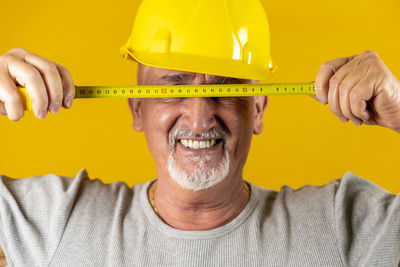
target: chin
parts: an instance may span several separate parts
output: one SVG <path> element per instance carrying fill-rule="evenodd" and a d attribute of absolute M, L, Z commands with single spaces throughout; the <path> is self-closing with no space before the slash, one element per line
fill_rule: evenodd
<path fill-rule="evenodd" d="M 171 154 L 167 165 L 170 178 L 173 180 L 183 188 L 194 191 L 198 191 L 207 189 L 212 187 L 218 184 L 224 180 L 228 176 L 229 170 L 230 160 L 229 155 L 227 151 L 225 151 L 223 158 L 217 166 L 210 167 L 208 163 L 207 159 L 200 160 L 196 160 L 196 166 L 190 166 L 193 167 L 189 170 L 182 169 L 177 166 L 175 158 Z"/>

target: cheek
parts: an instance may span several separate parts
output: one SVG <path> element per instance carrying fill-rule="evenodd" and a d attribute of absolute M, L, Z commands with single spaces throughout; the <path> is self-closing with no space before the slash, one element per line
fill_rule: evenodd
<path fill-rule="evenodd" d="M 142 115 L 143 119 L 144 131 L 151 135 L 156 134 L 156 135 L 163 134 L 173 121 L 174 113 L 173 108 L 172 110 L 168 108 L 161 105 L 155 104 L 151 102 L 146 106 Z"/>
<path fill-rule="evenodd" d="M 149 103 L 149 105 L 145 108 L 145 112 L 142 113 L 144 130 L 149 149 L 154 158 L 165 158 L 165 154 L 170 152 L 169 151 L 168 134 L 178 114 L 177 110 L 173 108 L 169 108 L 162 105 L 158 105 L 154 103 Z"/>
<path fill-rule="evenodd" d="M 223 111 L 222 115 L 225 119 L 226 125 L 229 130 L 231 134 L 232 138 L 228 145 L 229 149 L 234 153 L 233 157 L 242 157 L 243 153 L 248 154 L 246 152 L 249 148 L 252 136 L 254 125 L 254 113 L 250 108 L 249 110 L 250 105 L 245 108 L 242 106 L 233 106 Z"/>
<path fill-rule="evenodd" d="M 249 128 L 251 128 L 254 124 L 254 103 L 252 99 L 246 98 L 237 98 L 235 105 L 229 105 L 224 108 L 225 116 L 230 124 L 230 128 L 236 130 L 236 134 L 241 137 L 240 135 L 246 135 L 253 130 Z"/>
<path fill-rule="evenodd" d="M 235 163 L 232 166 L 233 169 L 235 169 L 243 167 L 246 161 L 249 151 L 251 143 L 253 131 L 254 122 L 248 113 L 247 116 L 243 116 L 245 114 L 241 114 L 242 116 L 238 116 L 234 121 L 236 126 L 235 129 L 236 129 L 234 141 L 231 145 L 232 153 L 232 159 Z"/>

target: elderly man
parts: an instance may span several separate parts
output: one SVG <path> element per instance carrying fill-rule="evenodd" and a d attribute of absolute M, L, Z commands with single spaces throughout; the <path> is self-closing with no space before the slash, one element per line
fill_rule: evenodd
<path fill-rule="evenodd" d="M 129 99 L 129 105 L 133 115 L 135 131 L 144 131 L 150 151 L 156 162 L 158 177 L 144 184 L 137 184 L 132 189 L 123 183 L 104 184 L 99 180 L 90 180 L 83 169 L 75 179 L 53 175 L 16 180 L 0 175 L 0 242 L 10 266 L 350 266 L 398 266 L 400 257 L 400 203 L 398 197 L 349 172 L 341 178 L 321 187 L 306 186 L 297 190 L 284 186 L 279 192 L 261 188 L 244 181 L 242 173 L 253 135 L 263 131 L 263 115 L 269 99 L 264 96 L 258 97 Z M 335 59 L 322 65 L 316 77 L 316 99 L 325 104 L 344 122 L 350 120 L 357 125 L 376 124 L 400 132 L 400 83 L 374 51 L 367 51 L 359 55 Z M 33 110 L 38 118 L 44 119 L 48 111 L 57 113 L 61 107 L 71 108 L 75 90 L 70 72 L 62 66 L 21 48 L 15 48 L 0 57 L 0 112 L 16 122 L 24 115 L 16 84 L 26 86 L 33 101 Z M 139 64 L 137 82 L 142 85 L 257 83 L 257 79 L 209 74 L 214 71 L 196 72 Z"/>

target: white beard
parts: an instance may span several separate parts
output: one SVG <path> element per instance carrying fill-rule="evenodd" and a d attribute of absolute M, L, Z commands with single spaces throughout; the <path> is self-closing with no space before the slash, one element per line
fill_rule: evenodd
<path fill-rule="evenodd" d="M 224 180 L 227 176 L 229 172 L 229 166 L 230 160 L 228 151 L 224 146 L 224 154 L 222 159 L 218 166 L 214 167 L 209 167 L 211 157 L 210 155 L 202 156 L 196 156 L 189 159 L 196 164 L 196 167 L 191 170 L 183 170 L 177 167 L 175 156 L 171 150 L 167 165 L 170 177 L 183 188 L 195 191 L 203 190 L 214 186 Z"/>

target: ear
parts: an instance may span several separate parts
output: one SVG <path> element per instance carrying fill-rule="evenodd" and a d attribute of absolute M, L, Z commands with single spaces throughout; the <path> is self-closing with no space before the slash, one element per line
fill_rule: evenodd
<path fill-rule="evenodd" d="M 257 135 L 260 134 L 263 130 L 263 119 L 264 113 L 268 104 L 268 96 L 255 96 L 255 102 L 254 100 L 255 110 L 255 117 L 253 133 Z"/>
<path fill-rule="evenodd" d="M 128 101 L 131 112 L 132 113 L 134 122 L 133 123 L 133 127 L 135 130 L 139 132 L 143 131 L 143 127 L 141 111 L 140 106 L 141 104 L 141 100 L 136 98 L 129 98 Z"/>

